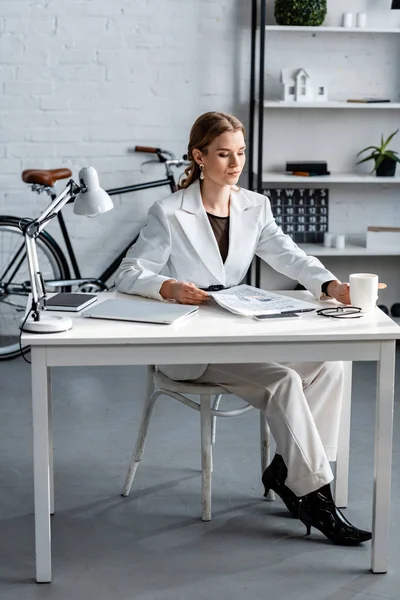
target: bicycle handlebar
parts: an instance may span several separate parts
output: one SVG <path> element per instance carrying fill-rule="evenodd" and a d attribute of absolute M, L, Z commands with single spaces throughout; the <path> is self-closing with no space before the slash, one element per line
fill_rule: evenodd
<path fill-rule="evenodd" d="M 142 146 L 135 146 L 133 151 L 137 152 L 151 154 L 156 154 L 158 158 L 151 159 L 144 162 L 141 164 L 143 165 L 151 163 L 162 163 L 166 164 L 167 172 L 170 167 L 179 167 L 186 166 L 190 163 L 187 160 L 187 155 L 185 155 L 181 158 L 176 159 L 174 153 L 168 150 L 156 147 Z"/>
<path fill-rule="evenodd" d="M 143 146 L 135 146 L 134 150 L 136 151 L 134 152 L 153 153 L 155 154 L 163 151 L 160 148 Z"/>
<path fill-rule="evenodd" d="M 171 159 L 175 159 L 175 157 L 174 153 L 168 150 L 160 148 L 155 147 L 139 146 L 135 146 L 134 151 L 137 152 L 143 153 L 156 154 L 158 159 L 158 162 L 166 162 L 164 161 L 168 159 L 165 157 L 169 157 Z"/>
<path fill-rule="evenodd" d="M 190 163 L 186 160 L 183 158 L 181 159 L 177 159 L 167 160 L 166 163 L 170 166 L 180 167 L 183 166 L 188 166 Z"/>

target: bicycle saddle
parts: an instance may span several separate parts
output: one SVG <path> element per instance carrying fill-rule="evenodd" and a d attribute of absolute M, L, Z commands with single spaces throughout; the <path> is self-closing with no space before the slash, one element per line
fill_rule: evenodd
<path fill-rule="evenodd" d="M 56 169 L 47 170 L 29 169 L 22 171 L 22 179 L 25 183 L 34 184 L 39 184 L 52 187 L 56 181 L 67 178 L 72 177 L 72 173 L 70 169 L 64 168 L 60 168 Z"/>

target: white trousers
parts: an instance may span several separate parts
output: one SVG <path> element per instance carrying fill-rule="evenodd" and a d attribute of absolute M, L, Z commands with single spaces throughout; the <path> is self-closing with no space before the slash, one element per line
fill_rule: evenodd
<path fill-rule="evenodd" d="M 267 420 L 277 446 L 277 452 L 282 455 L 288 470 L 286 485 L 298 496 L 302 496 L 318 489 L 334 479 L 329 463 L 336 460 L 340 418 L 343 390 L 343 366 L 341 362 L 327 362 L 325 363 L 312 363 L 218 364 L 210 364 L 202 375 L 193 381 L 197 383 L 220 384 L 256 408 L 265 410 Z"/>

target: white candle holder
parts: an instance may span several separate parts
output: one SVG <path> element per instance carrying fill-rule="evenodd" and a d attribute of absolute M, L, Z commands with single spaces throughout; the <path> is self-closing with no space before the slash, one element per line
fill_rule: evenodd
<path fill-rule="evenodd" d="M 347 28 L 351 28 L 353 25 L 353 14 L 351 13 L 343 13 L 343 27 Z"/>

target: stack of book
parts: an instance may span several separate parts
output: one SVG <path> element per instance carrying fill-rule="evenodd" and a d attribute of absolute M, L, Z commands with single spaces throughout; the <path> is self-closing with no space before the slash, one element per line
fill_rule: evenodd
<path fill-rule="evenodd" d="M 363 98 L 346 99 L 348 103 L 363 103 L 367 104 L 378 103 L 391 103 L 390 99 L 385 98 L 369 97 L 365 97 Z"/>
<path fill-rule="evenodd" d="M 328 170 L 328 166 L 326 161 L 294 161 L 286 163 L 286 171 L 290 173 L 295 176 L 299 176 L 310 177 L 317 176 L 330 175 L 330 172 Z"/>

